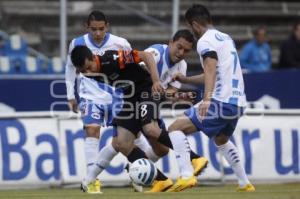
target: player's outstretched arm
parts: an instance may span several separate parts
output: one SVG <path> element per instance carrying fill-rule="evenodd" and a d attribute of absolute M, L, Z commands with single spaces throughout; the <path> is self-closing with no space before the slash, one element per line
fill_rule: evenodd
<path fill-rule="evenodd" d="M 216 70 L 217 60 L 213 58 L 207 57 L 204 61 L 204 84 L 204 91 L 203 102 L 200 104 L 199 109 L 199 114 L 201 119 L 203 119 L 206 115 L 211 102 L 211 99 L 215 83 L 216 75 Z"/>
<path fill-rule="evenodd" d="M 67 58 L 65 73 L 66 88 L 67 94 L 68 103 L 70 110 L 71 110 L 76 113 L 78 112 L 78 107 L 77 102 L 75 98 L 75 88 L 74 90 L 76 75 L 76 69 L 73 64 L 70 57 L 70 53 L 73 48 L 73 42 L 75 41 L 72 41 L 69 46 L 69 52 Z"/>
<path fill-rule="evenodd" d="M 163 93 L 164 91 L 164 89 L 162 88 L 158 73 L 155 61 L 151 53 L 143 51 L 138 51 L 138 54 L 140 58 L 146 65 L 146 66 L 149 70 L 153 84 L 153 88 L 152 86 L 153 92 Z"/>
<path fill-rule="evenodd" d="M 180 73 L 178 73 L 174 75 L 172 79 L 174 80 L 172 81 L 178 81 L 182 83 L 189 84 L 196 84 L 194 85 L 204 84 L 204 74 L 203 74 L 192 76 L 187 77 Z"/>

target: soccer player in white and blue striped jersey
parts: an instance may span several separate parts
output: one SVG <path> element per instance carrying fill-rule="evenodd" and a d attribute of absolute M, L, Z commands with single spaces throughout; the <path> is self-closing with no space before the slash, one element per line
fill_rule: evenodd
<path fill-rule="evenodd" d="M 238 179 L 239 186 L 236 191 L 247 192 L 255 191 L 254 186 L 249 182 L 243 166 L 236 146 L 229 139 L 233 134 L 239 118 L 243 113 L 246 103 L 246 97 L 244 91 L 244 85 L 242 73 L 236 49 L 234 42 L 230 36 L 213 28 L 210 13 L 203 5 L 194 5 L 186 11 L 185 18 L 188 24 L 191 28 L 198 39 L 197 46 L 197 51 L 200 57 L 200 61 L 204 70 L 204 74 L 188 78 L 179 76 L 175 79 L 188 83 L 204 83 L 204 93 L 202 101 L 186 111 L 184 116 L 173 123 L 169 129 L 171 133 L 179 131 L 189 134 L 193 133 L 197 131 L 201 131 L 214 140 L 220 152 L 226 159 L 232 168 Z M 188 187 L 191 181 L 180 178 L 170 190 L 182 189 Z M 186 165 L 190 162 L 182 160 L 182 166 L 188 169 L 192 173 L 191 167 Z"/>
<path fill-rule="evenodd" d="M 182 84 L 178 81 L 173 81 L 172 77 L 176 74 L 180 73 L 181 75 L 186 76 L 187 64 L 185 60 L 184 60 L 189 52 L 192 50 L 195 40 L 193 35 L 190 31 L 186 29 L 181 29 L 183 30 L 178 30 L 168 44 L 154 44 L 149 47 L 144 51 L 150 52 L 154 58 L 161 83 L 165 91 L 165 96 L 174 96 L 178 91 L 181 87 Z M 199 156 L 191 150 L 190 153 L 190 158 L 194 171 L 193 173 L 196 177 L 205 168 L 209 161 L 204 157 Z M 158 191 L 162 191 L 169 183 L 165 181 L 154 182 L 154 185 L 150 191 L 154 192 Z M 150 140 L 152 147 L 157 154 L 161 157 L 164 155 L 161 151 L 161 146 L 154 143 Z M 179 98 L 166 97 L 167 100 L 177 101 Z M 172 142 L 173 134 L 169 134 L 171 139 L 168 143 Z M 167 140 L 167 137 L 161 135 L 161 138 L 165 137 L 164 139 Z M 165 130 L 161 133 L 164 134 Z M 172 146 L 169 147 L 172 148 Z"/>

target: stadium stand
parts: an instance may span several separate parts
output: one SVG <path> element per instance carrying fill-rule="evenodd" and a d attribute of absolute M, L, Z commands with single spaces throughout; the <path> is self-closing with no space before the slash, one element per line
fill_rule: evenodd
<path fill-rule="evenodd" d="M 87 14 L 91 9 L 97 9 L 101 10 L 106 14 L 111 25 L 111 33 L 119 35 L 128 39 L 134 48 L 143 49 L 154 43 L 168 42 L 171 34 L 172 1 L 166 0 L 145 0 L 141 1 L 133 0 L 122 1 L 118 0 L 97 0 L 83 1 L 69 0 L 67 9 L 68 11 L 68 38 L 69 40 L 84 32 L 84 21 Z M 245 0 L 239 1 L 233 0 L 225 1 L 216 0 L 212 1 L 201 1 L 201 3 L 207 6 L 211 11 L 214 16 L 215 25 L 217 28 L 230 34 L 236 42 L 238 49 L 252 37 L 251 33 L 254 28 L 260 25 L 265 25 L 268 31 L 268 36 L 272 51 L 273 65 L 278 64 L 279 50 L 280 43 L 288 37 L 292 24 L 299 16 L 300 8 L 300 2 L 291 0 L 281 1 L 277 0 L 269 1 L 260 0 L 250 1 Z M 27 40 L 29 45 L 41 52 L 51 57 L 59 55 L 59 1 L 33 0 L 24 1 L 20 0 L 4 0 L 0 2 L 1 22 L 0 27 L 10 33 L 17 32 L 21 32 L 23 37 Z M 187 7 L 194 3 L 200 3 L 196 0 L 185 0 L 180 2 L 180 27 L 184 27 L 184 13 Z M 195 70 L 199 69 L 198 60 L 196 53 L 192 53 L 188 61 L 193 65 Z M 142 17 L 146 15 L 151 19 L 146 20 Z M 18 65 L 20 61 L 14 61 L 13 63 Z M 56 71 L 51 69 L 48 72 Z"/>

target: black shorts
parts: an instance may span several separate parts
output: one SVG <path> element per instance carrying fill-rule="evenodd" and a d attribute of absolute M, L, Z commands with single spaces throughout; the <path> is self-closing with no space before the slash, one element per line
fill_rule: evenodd
<path fill-rule="evenodd" d="M 114 118 L 113 123 L 114 126 L 120 126 L 130 131 L 135 135 L 142 131 L 142 127 L 147 124 L 154 120 L 158 120 L 159 116 L 159 104 L 161 100 L 159 96 L 153 96 L 151 91 L 151 87 L 147 86 L 130 98 L 124 99 L 124 104 L 122 109 L 116 117 Z"/>

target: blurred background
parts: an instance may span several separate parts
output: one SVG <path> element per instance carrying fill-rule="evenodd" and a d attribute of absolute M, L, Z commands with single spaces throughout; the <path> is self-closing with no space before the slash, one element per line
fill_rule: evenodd
<path fill-rule="evenodd" d="M 220 30 L 232 36 L 239 51 L 241 63 L 245 73 L 246 89 L 248 96 L 248 101 L 268 100 L 267 108 L 300 108 L 300 94 L 289 88 L 299 85 L 298 81 L 300 64 L 299 57 L 300 25 L 298 27 L 298 38 L 293 47 L 288 46 L 282 47 L 293 33 L 293 27 L 299 19 L 300 13 L 300 2 L 291 0 L 281 1 L 267 1 L 261 0 L 249 1 L 245 0 L 239 1 L 225 1 L 219 0 L 209 1 L 187 0 L 145 0 L 141 1 L 133 0 L 120 1 L 114 0 L 91 0 L 87 1 L 63 0 L 9 0 L 0 0 L 0 78 L 8 80 L 0 83 L 1 89 L 5 87 L 5 95 L 1 95 L 0 100 L 17 111 L 36 110 L 49 110 L 49 104 L 55 100 L 49 96 L 44 98 L 44 106 L 39 101 L 26 105 L 27 100 L 23 100 L 21 105 L 17 102 L 13 103 L 12 97 L 23 98 L 31 95 L 12 92 L 17 89 L 21 91 L 28 90 L 26 86 L 20 90 L 20 85 L 25 86 L 23 78 L 40 79 L 63 79 L 65 59 L 69 43 L 73 38 L 85 33 L 85 21 L 89 12 L 95 9 L 103 11 L 106 15 L 110 24 L 110 33 L 126 38 L 134 48 L 142 50 L 155 43 L 167 43 L 175 31 L 180 28 L 186 28 L 183 15 L 186 9 L 194 3 L 201 3 L 208 7 L 212 14 L 215 27 Z M 201 66 L 195 51 L 188 56 L 188 75 L 201 73 Z M 41 96 L 46 96 L 50 93 L 48 88 L 41 85 L 45 84 L 49 86 L 49 82 L 45 81 L 36 86 L 35 82 L 25 81 L 29 84 L 32 83 L 29 90 L 44 92 Z M 281 60 L 281 48 L 292 49 L 295 58 L 290 58 L 291 64 Z M 56 83 L 55 91 L 60 96 L 57 100 L 61 102 L 65 101 L 62 96 L 65 92 L 62 84 Z M 250 43 L 254 40 L 261 43 L 263 47 L 256 47 Z M 54 108 L 60 110 L 67 110 L 65 106 L 61 104 Z M 16 88 L 9 80 L 19 79 Z"/>

